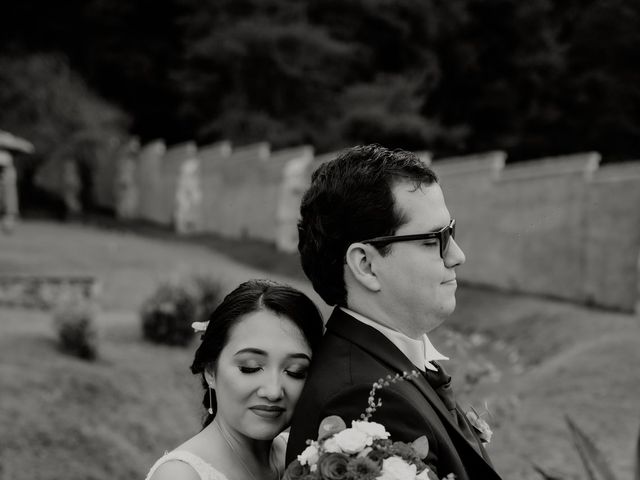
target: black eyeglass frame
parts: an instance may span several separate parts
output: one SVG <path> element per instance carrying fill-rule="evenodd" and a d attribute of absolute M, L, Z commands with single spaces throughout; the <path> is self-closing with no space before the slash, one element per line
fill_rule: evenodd
<path fill-rule="evenodd" d="M 377 237 L 361 241 L 361 243 L 370 244 L 377 247 L 386 245 L 392 243 L 420 240 L 435 239 L 439 239 L 440 255 L 444 260 L 444 255 L 447 248 L 448 248 L 450 239 L 455 237 L 456 224 L 455 219 L 452 219 L 449 225 L 438 231 L 419 234 L 384 236 Z"/>

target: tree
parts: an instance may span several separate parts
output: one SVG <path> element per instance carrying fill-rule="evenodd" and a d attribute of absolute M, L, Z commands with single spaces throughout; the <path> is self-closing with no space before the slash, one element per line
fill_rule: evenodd
<path fill-rule="evenodd" d="M 96 158 L 96 152 L 109 147 L 114 138 L 121 138 L 125 133 L 127 126 L 127 117 L 120 111 L 97 96 L 76 73 L 69 68 L 66 59 L 58 56 L 40 54 L 20 58 L 0 57 L 0 129 L 7 129 L 29 140 L 35 145 L 36 153 L 18 164 L 21 169 L 22 191 L 28 199 L 32 188 L 32 181 L 37 169 L 45 162 L 60 162 L 70 159 L 86 162 L 88 169 Z M 52 165 L 51 172 L 61 171 L 61 165 Z M 54 192 L 58 186 L 54 178 L 51 184 Z"/>
<path fill-rule="evenodd" d="M 198 4 L 199 15 L 190 14 L 181 20 L 190 48 L 186 49 L 183 67 L 178 73 L 184 101 L 181 113 L 186 122 L 197 125 L 196 135 L 199 140 L 206 141 L 221 138 L 228 138 L 239 144 L 257 140 L 270 140 L 275 147 L 294 144 L 321 142 L 321 133 L 335 114 L 335 96 L 347 80 L 354 55 L 350 46 L 331 38 L 323 29 L 308 24 L 300 2 L 212 2 L 204 11 Z"/>

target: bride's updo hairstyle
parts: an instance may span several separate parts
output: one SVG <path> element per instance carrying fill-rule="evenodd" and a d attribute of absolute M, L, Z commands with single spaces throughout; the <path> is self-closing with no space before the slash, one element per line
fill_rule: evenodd
<path fill-rule="evenodd" d="M 246 315 L 261 310 L 269 311 L 292 321 L 299 329 L 312 351 L 314 351 L 322 337 L 323 331 L 322 317 L 315 304 L 303 293 L 293 287 L 268 280 L 250 280 L 241 284 L 226 296 L 221 303 L 210 315 L 209 322 L 203 335 L 201 344 L 197 350 L 191 368 L 192 374 L 200 374 L 205 391 L 202 404 L 208 410 L 211 402 L 213 413 L 207 415 L 203 423 L 203 428 L 214 420 L 217 408 L 215 394 L 210 400 L 208 386 L 204 375 L 205 369 L 215 367 L 221 352 L 228 342 L 231 329 Z"/>

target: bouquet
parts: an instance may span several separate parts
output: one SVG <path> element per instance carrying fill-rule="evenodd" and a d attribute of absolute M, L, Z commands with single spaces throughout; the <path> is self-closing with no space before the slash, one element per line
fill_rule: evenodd
<path fill-rule="evenodd" d="M 383 425 L 369 421 L 372 414 L 382 403 L 379 398 L 376 402 L 375 394 L 376 390 L 393 383 L 418 375 L 415 371 L 381 379 L 374 383 L 368 401 L 368 406 L 360 420 L 353 421 L 349 428 L 339 416 L 328 416 L 320 423 L 318 440 L 307 440 L 308 447 L 286 468 L 283 480 L 424 480 L 436 478 L 425 463 L 429 448 L 427 437 L 422 436 L 410 443 L 393 441 Z M 455 476 L 451 474 L 446 478 L 450 480 Z"/>

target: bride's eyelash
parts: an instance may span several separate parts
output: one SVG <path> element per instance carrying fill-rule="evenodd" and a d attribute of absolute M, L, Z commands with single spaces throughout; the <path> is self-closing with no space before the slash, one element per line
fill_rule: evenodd
<path fill-rule="evenodd" d="M 260 367 L 252 367 L 240 366 L 239 369 L 241 373 L 248 374 L 255 373 L 259 371 L 260 369 Z"/>
<path fill-rule="evenodd" d="M 286 374 L 291 377 L 295 379 L 305 379 L 307 375 L 307 368 L 302 370 L 285 370 Z M 240 372 L 244 374 L 251 374 L 256 373 L 262 369 L 262 367 L 256 367 L 238 366 Z"/>
<path fill-rule="evenodd" d="M 305 369 L 306 370 L 297 371 L 293 371 L 287 370 L 286 373 L 291 377 L 297 379 L 305 379 L 307 375 L 307 370 Z"/>

